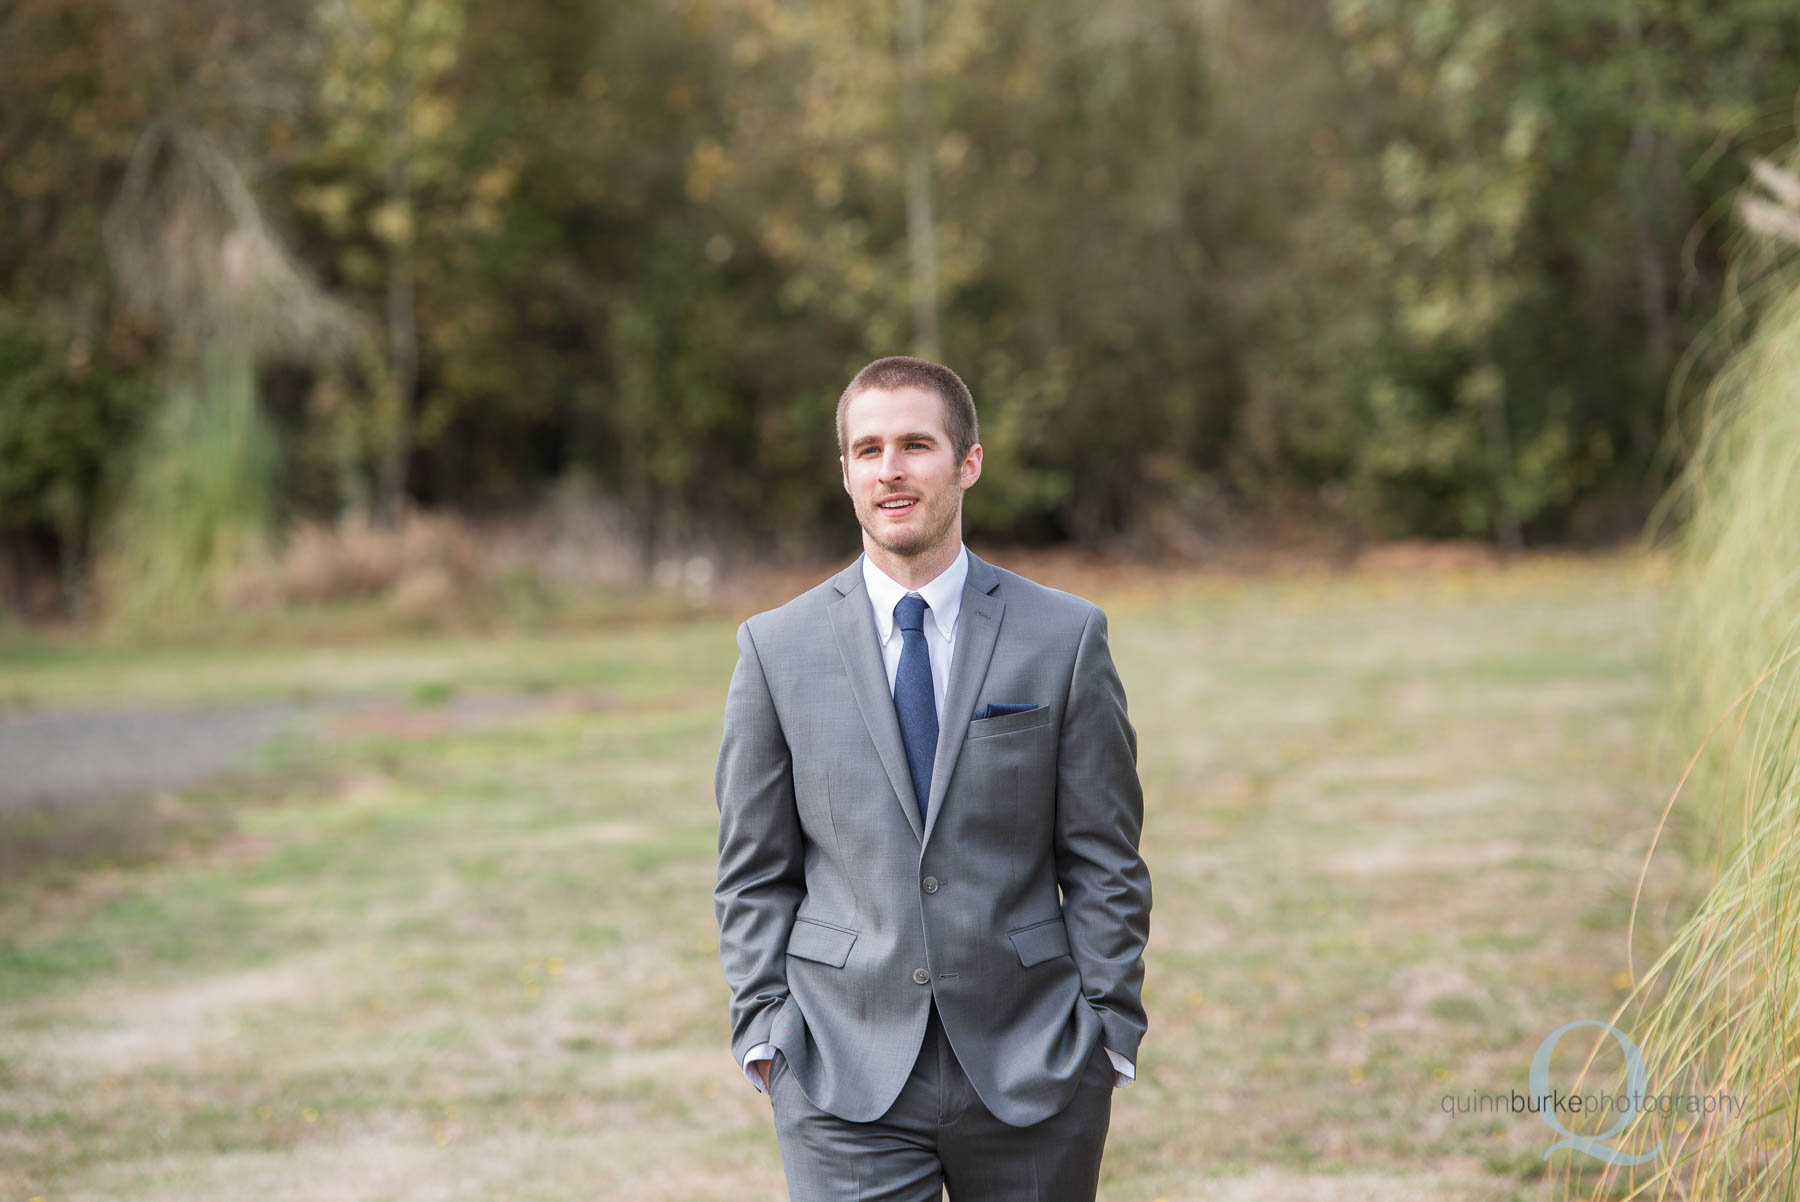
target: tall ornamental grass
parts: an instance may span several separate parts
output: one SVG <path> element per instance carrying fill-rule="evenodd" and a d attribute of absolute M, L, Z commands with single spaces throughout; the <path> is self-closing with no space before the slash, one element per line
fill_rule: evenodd
<path fill-rule="evenodd" d="M 1713 884 L 1625 1004 L 1640 1015 L 1629 1024 L 1649 1063 L 1654 1092 L 1733 1095 L 1742 1109 L 1693 1118 L 1643 1115 L 1626 1135 L 1646 1147 L 1662 1140 L 1661 1153 L 1650 1165 L 1608 1170 L 1595 1196 L 1751 1200 L 1800 1198 L 1800 895 L 1800 460 L 1800 286 L 1790 285 L 1713 387 L 1705 433 L 1683 486 L 1688 519 L 1674 548 L 1671 597 L 1672 695 L 1692 758 L 1669 804 L 1710 838 L 1687 848 L 1707 860 Z"/>
<path fill-rule="evenodd" d="M 277 443 L 259 406 L 253 359 L 243 347 L 222 341 L 208 349 L 195 372 L 176 381 L 135 451 L 129 483 L 112 525 L 105 584 L 113 616 L 132 628 L 176 622 L 215 603 L 220 585 L 246 561 L 265 552 L 273 523 Z"/>

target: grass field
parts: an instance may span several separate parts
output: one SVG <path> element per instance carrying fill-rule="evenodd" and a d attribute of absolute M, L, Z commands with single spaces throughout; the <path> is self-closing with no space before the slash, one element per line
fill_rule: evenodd
<path fill-rule="evenodd" d="M 147 650 L 16 643 L 0 649 L 0 699 L 29 708 L 364 693 L 370 704 L 328 717 L 317 740 L 284 740 L 248 772 L 174 796 L 137 799 L 151 814 L 124 853 L 34 865 L 0 885 L 0 1199 L 772 1199 L 786 1197 L 767 1104 L 731 1063 L 712 903 L 716 819 L 710 783 L 737 614 L 580 635 Z M 1117 576 L 1062 580 L 1105 606 L 1139 738 L 1155 901 L 1145 997 L 1151 1020 L 1135 1086 L 1116 1094 L 1101 1196 L 1111 1199 L 1543 1198 L 1572 1164 L 1537 1117 L 1446 1116 L 1444 1094 L 1523 1089 L 1533 1049 L 1565 1021 L 1608 1017 L 1627 986 L 1626 929 L 1633 887 L 1668 784 L 1651 774 L 1647 741 L 1656 701 L 1658 562 L 1613 557 L 1525 561 L 1503 569 L 1236 577 Z M 1689 887 L 1671 858 L 1659 858 L 1636 937 L 1640 971 Z"/>

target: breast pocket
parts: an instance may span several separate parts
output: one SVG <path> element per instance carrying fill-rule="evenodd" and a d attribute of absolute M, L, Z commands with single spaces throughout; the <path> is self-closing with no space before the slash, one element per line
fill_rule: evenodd
<path fill-rule="evenodd" d="M 972 720 L 969 725 L 967 737 L 971 740 L 987 738 L 1041 728 L 1051 723 L 1053 712 L 1050 706 L 1041 705 L 1032 710 Z"/>

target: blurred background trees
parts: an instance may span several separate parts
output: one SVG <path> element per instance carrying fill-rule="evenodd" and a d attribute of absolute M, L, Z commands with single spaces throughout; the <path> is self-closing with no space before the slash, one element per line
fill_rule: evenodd
<path fill-rule="evenodd" d="M 1510 546 L 1632 533 L 1687 453 L 1692 368 L 1729 283 L 1730 207 L 1751 159 L 1791 142 L 1800 76 L 1800 14 L 1791 5 L 1441 0 L 1134 0 L 1112 5 L 994 0 L 923 6 L 915 53 L 902 7 L 774 0 L 521 0 L 495 7 L 450 0 L 14 0 L 0 23 L 0 574 L 13 607 L 76 609 L 97 557 L 118 556 L 122 593 L 184 544 L 188 576 L 241 554 L 217 531 L 259 512 L 273 541 L 300 521 L 393 520 L 408 504 L 476 514 L 538 506 L 571 479 L 616 505 L 643 566 L 694 547 L 800 556 L 849 545 L 829 417 L 840 386 L 868 358 L 936 343 L 976 391 L 989 459 L 968 507 L 970 537 L 1194 554 L 1233 532 L 1322 528 L 1337 537 L 1468 536 Z M 233 447 L 239 485 L 182 483 L 181 448 L 214 458 Z M 169 522 L 191 531 L 166 545 L 152 531 Z"/>

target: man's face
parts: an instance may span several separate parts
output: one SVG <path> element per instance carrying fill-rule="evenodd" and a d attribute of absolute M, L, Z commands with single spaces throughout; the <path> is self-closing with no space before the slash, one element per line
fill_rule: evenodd
<path fill-rule="evenodd" d="M 943 401 L 934 394 L 912 386 L 893 390 L 869 389 L 855 395 L 845 408 L 844 422 L 847 453 L 841 458 L 845 487 L 852 499 L 859 523 L 872 542 L 893 554 L 909 558 L 919 556 L 960 535 L 959 521 L 962 492 L 980 476 L 981 448 L 977 443 L 959 463 L 946 430 Z"/>

